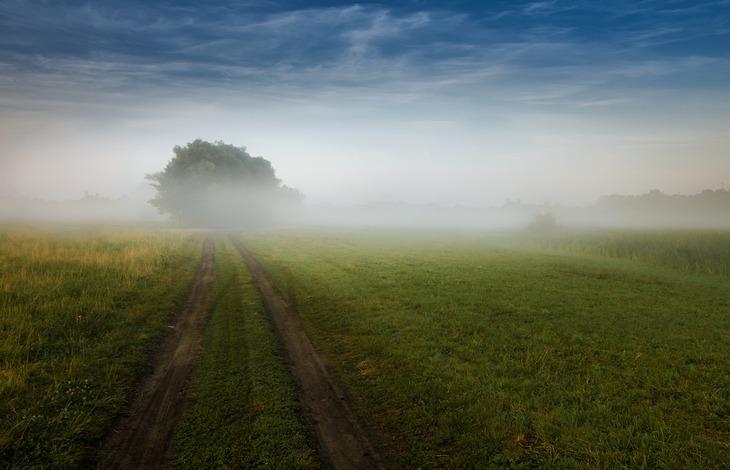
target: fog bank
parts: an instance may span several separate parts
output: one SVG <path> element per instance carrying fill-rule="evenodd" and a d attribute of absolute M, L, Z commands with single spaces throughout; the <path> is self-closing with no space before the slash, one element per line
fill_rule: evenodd
<path fill-rule="evenodd" d="M 165 221 L 147 201 L 128 197 L 113 199 L 88 194 L 78 200 L 52 201 L 36 198 L 0 198 L 0 221 L 70 223 L 117 222 L 130 223 L 161 222 Z"/>
<path fill-rule="evenodd" d="M 264 217 L 257 213 L 256 220 L 248 220 L 247 216 L 251 211 L 251 198 L 249 193 L 241 191 L 239 199 L 225 199 L 211 216 L 216 220 L 231 220 L 226 224 L 216 223 L 216 228 L 230 229 L 269 226 L 394 227 L 459 228 L 493 230 L 526 228 L 540 222 L 543 228 L 715 228 L 730 229 L 730 190 L 704 190 L 696 195 L 667 195 L 657 190 L 636 196 L 615 195 L 605 196 L 594 203 L 580 207 L 554 204 L 526 204 L 510 201 L 498 207 L 474 207 L 398 202 L 383 202 L 357 205 L 311 204 L 292 202 L 276 203 L 269 200 L 263 205 L 269 213 Z M 34 198 L 0 198 L 0 221 L 69 222 L 168 222 L 172 225 L 178 225 L 166 217 L 161 215 L 143 198 L 128 197 L 116 199 L 87 194 L 78 200 L 60 201 L 48 201 Z"/>

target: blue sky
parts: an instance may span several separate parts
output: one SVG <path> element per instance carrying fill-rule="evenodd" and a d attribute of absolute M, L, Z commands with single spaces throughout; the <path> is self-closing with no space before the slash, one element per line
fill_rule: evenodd
<path fill-rule="evenodd" d="M 364 3 L 293 1 L 172 1 L 154 2 L 99 0 L 93 2 L 3 0 L 0 11 L 0 194 L 76 199 L 86 191 L 117 198 L 144 188 L 144 174 L 161 170 L 172 155 L 172 147 L 199 138 L 247 147 L 250 153 L 270 159 L 283 182 L 301 189 L 309 202 L 360 203 L 389 200 L 478 206 L 499 205 L 509 199 L 532 203 L 590 204 L 603 194 L 640 194 L 655 188 L 670 193 L 689 194 L 730 185 L 730 0 L 686 1 L 417 1 Z"/>

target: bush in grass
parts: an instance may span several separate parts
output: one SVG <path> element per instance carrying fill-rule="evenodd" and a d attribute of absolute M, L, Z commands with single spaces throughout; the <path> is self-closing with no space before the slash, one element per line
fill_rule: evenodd
<path fill-rule="evenodd" d="M 552 212 L 547 211 L 539 213 L 535 216 L 526 229 L 528 232 L 541 234 L 554 233 L 558 232 L 560 228 L 555 215 Z"/>

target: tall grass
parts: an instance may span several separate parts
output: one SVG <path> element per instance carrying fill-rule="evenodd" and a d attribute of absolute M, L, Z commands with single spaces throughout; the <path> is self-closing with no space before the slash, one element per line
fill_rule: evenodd
<path fill-rule="evenodd" d="M 730 231 L 692 230 L 664 230 L 609 231 L 587 234 L 569 234 L 540 241 L 542 246 L 564 250 L 666 265 L 687 270 L 726 277 L 730 277 Z"/>
<path fill-rule="evenodd" d="M 730 286 L 723 277 L 697 275 L 650 264 L 549 251 L 507 247 L 471 238 L 424 234 L 414 238 L 386 234 L 294 232 L 280 231 L 248 235 L 245 242 L 300 311 L 305 328 L 334 364 L 357 401 L 360 412 L 378 432 L 380 447 L 391 468 L 533 468 L 724 468 L 730 455 Z"/>
<path fill-rule="evenodd" d="M 163 332 L 166 319 L 174 312 L 176 303 L 189 283 L 201 250 L 201 238 L 199 234 L 126 230 L 121 231 L 56 229 L 15 229 L 6 227 L 0 234 L 0 408 L 0 460 L 10 468 L 67 468 L 82 465 L 89 451 L 121 408 L 148 359 L 150 351 Z"/>

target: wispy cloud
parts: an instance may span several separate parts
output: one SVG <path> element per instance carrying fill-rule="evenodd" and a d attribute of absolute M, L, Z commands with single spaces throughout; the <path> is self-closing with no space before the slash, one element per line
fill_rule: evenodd
<path fill-rule="evenodd" d="M 122 93 L 154 89 L 167 90 L 264 90 L 274 88 L 303 93 L 337 93 L 351 90 L 370 95 L 398 96 L 407 100 L 435 94 L 538 104 L 570 103 L 591 91 L 599 94 L 598 103 L 619 102 L 622 88 L 672 87 L 671 77 L 706 70 L 708 75 L 727 71 L 727 65 L 717 61 L 726 57 L 728 46 L 714 45 L 715 54 L 697 54 L 698 41 L 719 41 L 729 33 L 718 12 L 728 8 L 727 2 L 712 1 L 669 7 L 656 0 L 599 4 L 583 0 L 567 3 L 553 0 L 517 3 L 504 10 L 490 8 L 459 10 L 349 4 L 336 7 L 282 8 L 273 2 L 257 8 L 233 2 L 219 2 L 195 8 L 177 6 L 173 3 L 99 2 L 39 4 L 17 0 L 0 3 L 0 45 L 0 94 L 15 94 L 52 86 L 60 91 Z M 670 57 L 659 47 L 694 41 L 684 54 L 675 50 Z"/>
<path fill-rule="evenodd" d="M 528 3 L 521 8 L 523 12 L 528 15 L 550 15 L 562 12 L 573 10 L 578 8 L 578 5 L 574 4 L 569 4 L 566 2 L 559 2 L 556 0 L 547 0 Z"/>

